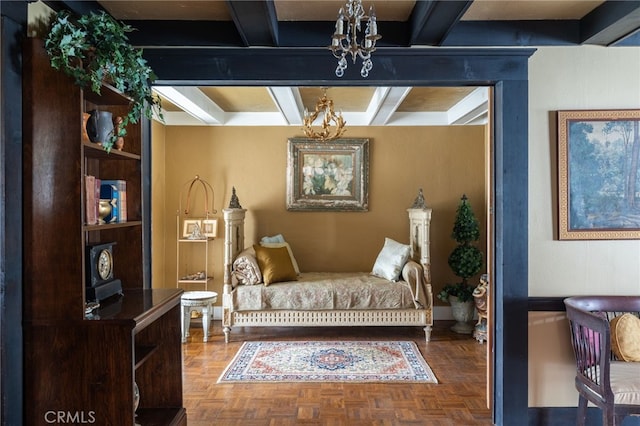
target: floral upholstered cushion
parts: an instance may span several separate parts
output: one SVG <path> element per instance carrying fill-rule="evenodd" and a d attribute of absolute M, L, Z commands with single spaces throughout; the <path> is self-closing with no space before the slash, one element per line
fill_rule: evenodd
<path fill-rule="evenodd" d="M 611 333 L 611 344 L 612 350 L 618 359 L 630 362 L 640 362 L 640 318 L 630 313 L 626 313 L 612 319 L 610 323 Z"/>
<path fill-rule="evenodd" d="M 383 309 L 393 310 L 402 309 L 417 309 L 413 290 L 422 284 L 418 282 L 390 281 L 383 278 L 373 276 L 370 272 L 302 272 L 296 281 L 280 282 L 269 285 L 239 286 L 234 289 L 232 295 L 233 311 L 302 310 L 301 311 Z M 425 288 L 420 288 L 420 293 L 425 294 Z"/>
<path fill-rule="evenodd" d="M 262 276 L 255 254 L 253 247 L 251 247 L 240 253 L 233 262 L 233 278 L 240 284 L 249 285 L 253 285 L 262 283 Z"/>

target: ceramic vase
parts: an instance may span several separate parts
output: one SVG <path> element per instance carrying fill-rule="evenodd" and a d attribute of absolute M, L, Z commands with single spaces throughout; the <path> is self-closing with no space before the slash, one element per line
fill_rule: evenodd
<path fill-rule="evenodd" d="M 88 136 L 91 142 L 103 144 L 103 143 L 108 141 L 113 134 L 114 128 L 112 113 L 108 111 L 90 110 L 86 128 Z"/>
<path fill-rule="evenodd" d="M 453 318 L 457 321 L 451 328 L 451 330 L 457 333 L 464 334 L 471 334 L 475 327 L 469 322 L 473 319 L 475 304 L 473 300 L 465 302 L 460 302 L 456 296 L 449 296 L 449 302 L 451 306 Z"/>
<path fill-rule="evenodd" d="M 111 214 L 112 208 L 111 203 L 109 199 L 100 199 L 99 202 L 98 212 L 99 220 L 99 224 L 105 224 L 105 218 Z"/>

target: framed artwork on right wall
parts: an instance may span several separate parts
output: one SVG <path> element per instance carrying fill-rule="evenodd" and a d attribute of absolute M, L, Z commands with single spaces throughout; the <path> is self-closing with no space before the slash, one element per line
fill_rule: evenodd
<path fill-rule="evenodd" d="M 640 110 L 575 110 L 571 111 L 558 111 L 558 180 L 559 240 L 599 240 L 640 239 Z"/>

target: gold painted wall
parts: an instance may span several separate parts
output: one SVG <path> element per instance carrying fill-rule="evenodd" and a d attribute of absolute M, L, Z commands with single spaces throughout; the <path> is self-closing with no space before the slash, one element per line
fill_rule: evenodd
<path fill-rule="evenodd" d="M 215 264 L 213 290 L 222 293 L 223 236 L 222 209 L 227 206 L 234 185 L 243 208 L 247 209 L 245 246 L 255 243 L 263 236 L 282 233 L 291 246 L 302 271 L 370 271 L 386 236 L 408 244 L 408 221 L 406 209 L 411 206 L 419 188 L 423 189 L 428 206 L 433 209 L 431 254 L 434 292 L 455 279 L 447 264 L 447 257 L 456 244 L 450 237 L 456 208 L 462 194 L 466 193 L 485 233 L 485 126 L 401 127 L 349 127 L 346 138 L 370 138 L 369 212 L 288 212 L 285 206 L 286 184 L 287 138 L 300 137 L 301 132 L 291 127 L 179 127 L 169 126 L 165 129 L 165 169 L 154 168 L 154 182 L 158 173 L 164 173 L 165 197 L 164 217 L 153 212 L 154 221 L 164 221 L 164 260 L 158 254 L 159 250 L 154 243 L 154 272 L 159 262 L 164 266 L 164 280 L 154 278 L 154 286 L 173 287 L 176 279 L 176 215 L 181 187 L 197 174 L 215 188 L 215 207 L 218 211 L 218 240 L 213 244 Z M 484 236 L 478 247 L 485 251 L 486 240 Z M 194 200 L 193 207 L 200 208 L 202 200 Z"/>

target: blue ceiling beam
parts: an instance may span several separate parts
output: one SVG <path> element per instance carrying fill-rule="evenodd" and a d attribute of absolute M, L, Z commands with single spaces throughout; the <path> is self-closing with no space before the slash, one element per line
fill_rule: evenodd
<path fill-rule="evenodd" d="M 431 0 L 427 1 L 417 1 L 409 19 L 409 23 L 411 30 L 410 45 L 438 46 L 448 37 L 447 36 L 460 20 L 473 1 L 459 1 L 455 0 L 449 1 L 442 1 Z"/>
<path fill-rule="evenodd" d="M 640 1 L 636 0 L 609 0 L 600 5 L 584 17 L 581 21 L 581 44 L 591 44 L 607 46 L 612 45 L 628 36 L 633 34 L 640 29 Z"/>
<path fill-rule="evenodd" d="M 494 46 L 567 46 L 580 44 L 580 22 L 576 20 L 541 20 L 531 21 L 463 21 L 458 23 L 449 34 L 442 46 L 450 47 L 473 46 L 483 46 L 487 47 Z"/>
<path fill-rule="evenodd" d="M 175 20 L 128 20 L 127 23 L 137 30 L 127 34 L 129 39 L 133 45 L 145 47 L 154 46 L 177 47 L 247 47 L 232 21 L 197 21 Z"/>
<path fill-rule="evenodd" d="M 640 30 L 639 30 L 634 33 L 612 44 L 612 46 L 621 47 L 627 46 L 627 47 L 631 46 L 636 47 L 640 46 Z"/>
<path fill-rule="evenodd" d="M 473 2 L 467 1 L 418 0 L 407 22 L 380 21 L 379 26 L 382 39 L 376 44 L 380 48 L 404 48 L 420 46 L 459 47 L 489 47 L 572 46 L 586 44 L 609 46 L 640 46 L 640 0 L 608 0 L 579 20 L 475 21 L 462 21 L 461 17 Z M 328 47 L 334 27 L 334 21 L 277 21 L 274 0 L 228 0 L 227 4 L 233 21 L 132 20 L 126 22 L 138 30 L 128 34 L 133 45 L 145 47 L 283 47 Z M 104 10 L 98 1 L 45 1 L 54 11 L 65 9 L 79 15 Z"/>
<path fill-rule="evenodd" d="M 278 45 L 278 27 L 277 16 L 273 0 L 259 0 L 255 1 L 245 0 L 231 0 L 227 2 L 229 11 L 236 26 L 237 30 L 246 46 L 265 46 L 272 47 Z"/>
<path fill-rule="evenodd" d="M 371 86 L 387 84 L 391 81 L 399 85 L 419 85 L 427 83 L 431 86 L 446 86 L 452 75 L 463 74 L 467 77 L 466 84 L 470 86 L 489 85 L 493 79 L 527 79 L 527 62 L 521 59 L 534 53 L 533 49 L 496 48 L 492 49 L 426 48 L 379 48 L 374 55 L 374 67 L 367 79 L 360 77 L 359 66 L 349 66 L 343 78 L 335 77 L 335 60 L 325 48 L 279 48 L 251 49 L 243 48 L 202 48 L 198 49 L 146 48 L 143 55 L 158 77 L 157 85 L 171 85 L 186 81 L 196 85 L 279 85 L 282 80 L 301 79 L 300 84 L 317 85 L 318 81 L 326 85 Z M 469 62 L 477 62 L 477 66 L 469 69 Z"/>
<path fill-rule="evenodd" d="M 44 1 L 44 3 L 57 12 L 61 10 L 67 10 L 71 12 L 76 15 L 87 15 L 92 12 L 97 13 L 103 11 L 107 11 L 96 1 Z"/>

